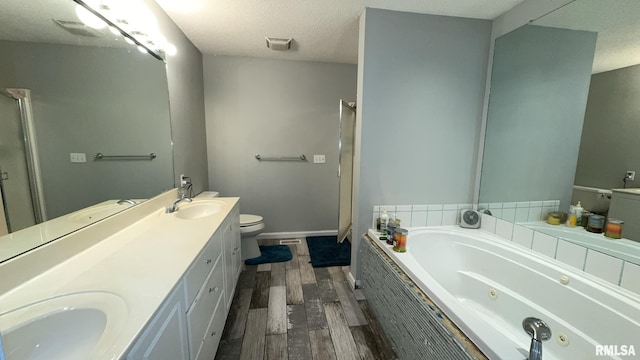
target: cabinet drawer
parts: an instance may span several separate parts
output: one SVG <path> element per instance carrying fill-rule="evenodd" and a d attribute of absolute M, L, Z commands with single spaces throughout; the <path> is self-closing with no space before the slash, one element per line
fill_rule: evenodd
<path fill-rule="evenodd" d="M 208 325 L 217 304 L 222 297 L 224 286 L 224 272 L 222 256 L 220 255 L 216 261 L 216 264 L 206 282 L 202 287 L 190 309 L 187 313 L 187 325 L 189 337 L 189 347 L 192 355 L 196 353 L 205 334 Z"/>
<path fill-rule="evenodd" d="M 222 244 L 220 231 L 217 231 L 211 238 L 201 253 L 200 253 L 187 272 L 185 277 L 186 295 L 187 304 L 191 304 L 195 298 L 198 292 L 214 265 L 217 258 L 222 252 Z"/>
<path fill-rule="evenodd" d="M 225 304 L 223 299 L 221 298 L 216 307 L 216 309 L 210 322 L 199 352 L 195 358 L 197 360 L 207 360 L 214 359 L 221 337 L 223 331 L 226 318 Z"/>

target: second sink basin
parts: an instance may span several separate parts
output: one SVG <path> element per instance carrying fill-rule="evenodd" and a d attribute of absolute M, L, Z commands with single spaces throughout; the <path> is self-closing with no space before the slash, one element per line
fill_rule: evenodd
<path fill-rule="evenodd" d="M 81 360 L 97 358 L 112 358 L 109 353 L 110 345 L 117 337 L 127 316 L 127 309 L 124 300 L 113 293 L 99 292 L 89 292 L 65 295 L 37 302 L 0 314 L 0 328 L 2 332 L 4 349 L 7 360 L 20 359 L 38 360 L 43 359 L 76 359 Z"/>
<path fill-rule="evenodd" d="M 181 204 L 175 214 L 176 217 L 182 219 L 197 219 L 205 217 L 214 215 L 220 212 L 224 204 L 224 203 L 216 201 L 207 201 L 197 202 L 195 201 L 189 204 Z"/>

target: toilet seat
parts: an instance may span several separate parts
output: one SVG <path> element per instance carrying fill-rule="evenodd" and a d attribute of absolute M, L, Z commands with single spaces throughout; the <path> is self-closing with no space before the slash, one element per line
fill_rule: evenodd
<path fill-rule="evenodd" d="M 255 215 L 249 214 L 240 214 L 240 225 L 241 227 L 245 227 L 249 226 L 256 225 L 263 222 L 263 218 L 264 217 Z"/>
<path fill-rule="evenodd" d="M 253 215 L 249 214 L 240 214 L 240 230 L 242 234 L 255 233 L 259 232 L 261 230 L 265 228 L 264 222 L 262 216 Z"/>

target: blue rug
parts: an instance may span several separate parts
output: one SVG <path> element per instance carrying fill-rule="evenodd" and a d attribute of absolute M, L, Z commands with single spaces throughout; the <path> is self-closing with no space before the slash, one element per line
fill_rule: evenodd
<path fill-rule="evenodd" d="M 272 245 L 266 246 L 260 245 L 261 256 L 245 260 L 245 265 L 254 265 L 266 263 L 270 263 L 283 262 L 288 261 L 292 259 L 292 254 L 289 246 L 285 245 Z"/>
<path fill-rule="evenodd" d="M 312 236 L 314 237 L 306 237 L 312 266 L 317 267 L 344 266 L 350 265 L 351 255 L 351 244 L 347 239 L 342 243 L 337 243 L 337 236 Z"/>

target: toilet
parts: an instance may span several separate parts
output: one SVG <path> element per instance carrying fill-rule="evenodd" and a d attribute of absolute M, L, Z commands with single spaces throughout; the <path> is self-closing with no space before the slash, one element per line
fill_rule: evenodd
<path fill-rule="evenodd" d="M 265 226 L 262 216 L 247 214 L 240 214 L 241 247 L 242 259 L 244 260 L 252 258 L 259 257 L 261 253 L 256 237 Z"/>
<path fill-rule="evenodd" d="M 247 214 L 240 214 L 241 249 L 242 260 L 258 257 L 262 254 L 261 253 L 256 237 L 261 231 L 265 227 L 263 217 L 257 215 Z M 214 198 L 219 196 L 219 192 L 209 191 L 205 191 L 196 196 L 196 198 Z"/>

